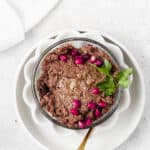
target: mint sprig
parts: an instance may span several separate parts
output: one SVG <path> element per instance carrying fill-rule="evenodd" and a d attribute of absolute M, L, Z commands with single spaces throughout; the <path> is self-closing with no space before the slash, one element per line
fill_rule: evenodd
<path fill-rule="evenodd" d="M 100 90 L 104 92 L 106 96 L 113 95 L 111 94 L 115 93 L 117 87 L 120 86 L 124 88 L 127 88 L 129 86 L 130 82 L 129 77 L 132 73 L 132 69 L 130 68 L 123 70 L 118 73 L 116 77 L 114 77 L 110 74 L 112 67 L 111 63 L 106 59 L 105 58 L 103 66 L 99 67 L 96 67 L 96 68 L 99 72 L 104 74 L 105 76 L 106 74 L 106 78 L 105 81 L 97 83 L 96 85 Z"/>
<path fill-rule="evenodd" d="M 120 72 L 118 74 L 115 79 L 117 81 L 118 85 L 119 85 L 124 88 L 127 88 L 130 84 L 130 80 L 128 79 L 130 75 L 131 75 L 133 71 L 132 68 L 128 68 L 128 69 L 123 70 Z"/>

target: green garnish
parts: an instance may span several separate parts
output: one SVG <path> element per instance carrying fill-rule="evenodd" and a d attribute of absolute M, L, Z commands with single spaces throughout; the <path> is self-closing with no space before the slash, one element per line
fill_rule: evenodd
<path fill-rule="evenodd" d="M 99 72 L 104 74 L 108 76 L 110 75 L 110 72 L 112 68 L 111 62 L 110 64 L 109 62 L 106 58 L 104 61 L 104 63 L 102 67 L 96 67 Z"/>
<path fill-rule="evenodd" d="M 102 92 L 103 90 L 106 96 L 107 96 L 111 95 L 115 92 L 116 88 L 114 81 L 112 77 L 113 76 L 107 76 L 105 81 L 101 83 L 99 83 L 96 85 Z"/>
<path fill-rule="evenodd" d="M 127 78 L 132 74 L 133 70 L 130 68 L 124 70 L 120 72 L 119 72 L 115 79 L 118 83 L 118 85 L 119 85 L 124 88 L 127 88 L 130 84 L 130 80 Z"/>
<path fill-rule="evenodd" d="M 106 96 L 113 95 L 111 94 L 115 93 L 117 87 L 120 86 L 124 88 L 127 88 L 129 86 L 130 82 L 129 77 L 132 73 L 132 69 L 130 68 L 123 70 L 118 73 L 116 77 L 113 77 L 110 73 L 110 72 L 112 68 L 112 66 L 110 62 L 106 59 L 105 58 L 104 63 L 102 67 L 96 67 L 97 70 L 101 73 L 105 74 L 106 76 L 106 77 L 105 81 L 97 83 L 96 85 L 100 90 L 104 92 Z"/>

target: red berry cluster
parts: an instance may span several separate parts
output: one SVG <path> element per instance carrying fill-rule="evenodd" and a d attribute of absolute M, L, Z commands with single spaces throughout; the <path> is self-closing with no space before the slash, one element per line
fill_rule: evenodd
<path fill-rule="evenodd" d="M 71 55 L 74 60 L 75 64 L 80 65 L 78 64 L 83 64 L 87 61 L 89 61 L 91 63 L 96 65 L 97 66 L 101 66 L 103 64 L 102 60 L 98 59 L 94 56 L 92 56 L 89 54 L 88 53 L 84 54 L 78 53 L 80 52 L 76 49 L 72 49 L 69 54 L 70 55 Z M 67 62 L 68 58 L 67 54 L 61 54 L 59 57 L 60 60 L 64 62 Z"/>
<path fill-rule="evenodd" d="M 94 117 L 97 118 L 101 117 L 101 113 L 100 109 L 103 108 L 105 108 L 107 105 L 107 103 L 102 101 L 101 100 L 98 104 L 91 101 L 91 102 L 88 103 L 87 106 L 88 109 L 93 111 L 94 113 Z M 70 109 L 70 113 L 73 115 L 79 115 L 79 110 L 81 106 L 81 104 L 80 100 L 76 99 L 74 99 L 72 105 L 73 103 L 73 107 Z M 88 126 L 92 125 L 93 121 L 92 118 L 86 117 L 88 118 L 83 119 L 85 120 L 80 120 L 78 123 L 78 125 L 80 128 L 84 128 Z"/>

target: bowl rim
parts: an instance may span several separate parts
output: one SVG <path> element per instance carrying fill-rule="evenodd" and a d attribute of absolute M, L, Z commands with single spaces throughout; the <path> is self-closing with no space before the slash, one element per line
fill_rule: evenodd
<path fill-rule="evenodd" d="M 66 38 L 55 42 L 53 43 L 45 49 L 44 50 L 40 55 L 35 61 L 34 63 L 33 70 L 31 78 L 31 85 L 33 97 L 36 104 L 38 108 L 43 115 L 45 117 L 49 120 L 60 126 L 68 129 L 77 130 L 82 130 L 94 127 L 102 123 L 112 116 L 112 115 L 116 110 L 119 104 L 121 95 L 123 91 L 123 89 L 119 86 L 115 94 L 115 102 L 111 107 L 107 113 L 105 114 L 100 118 L 94 121 L 94 123 L 90 126 L 88 126 L 82 129 L 80 128 L 70 128 L 64 125 L 49 115 L 41 106 L 39 102 L 39 99 L 37 95 L 35 83 L 36 81 L 36 75 L 38 68 L 40 65 L 40 63 L 45 56 L 52 50 L 58 46 L 67 42 L 75 41 L 79 41 L 88 42 L 92 44 L 94 44 L 100 47 L 101 49 L 102 50 L 108 54 L 111 58 L 118 66 L 121 71 L 122 67 L 119 65 L 118 61 L 109 48 L 105 46 L 102 42 L 99 42 L 95 40 L 89 38 L 83 37 L 69 37 L 71 38 Z"/>

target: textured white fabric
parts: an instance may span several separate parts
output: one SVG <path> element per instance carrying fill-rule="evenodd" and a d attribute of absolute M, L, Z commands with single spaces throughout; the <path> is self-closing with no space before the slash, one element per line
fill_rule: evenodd
<path fill-rule="evenodd" d="M 7 1 L 1 0 L 0 3 L 0 51 L 6 49 L 15 44 L 19 42 L 24 39 L 24 32 L 22 24 L 19 18 L 15 13 L 11 7 L 5 2 Z"/>
<path fill-rule="evenodd" d="M 59 0 L 11 0 L 5 1 L 7 0 L 0 0 L 0 51 L 4 50 L 12 46 L 13 46 L 23 40 L 25 35 L 23 34 L 28 31 L 40 21 L 54 6 L 58 1 Z"/>
<path fill-rule="evenodd" d="M 49 12 L 54 6 L 58 1 L 59 0 L 8 0 L 13 7 L 16 11 L 18 15 L 21 19 L 22 20 L 25 31 L 25 32 L 29 30 L 34 26 Z"/>

